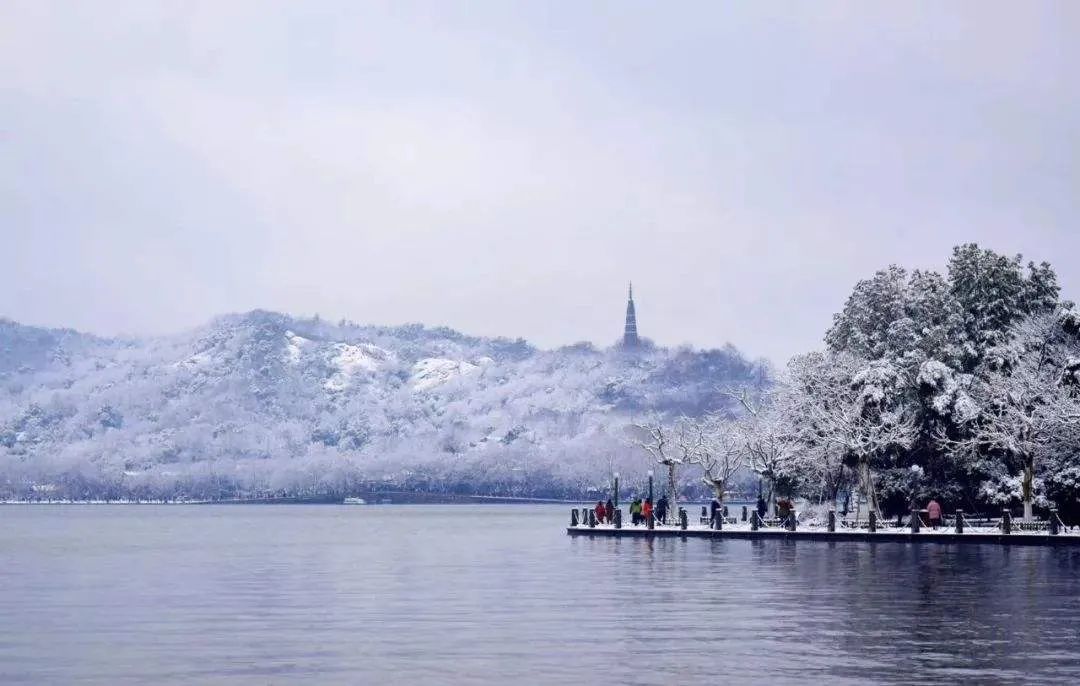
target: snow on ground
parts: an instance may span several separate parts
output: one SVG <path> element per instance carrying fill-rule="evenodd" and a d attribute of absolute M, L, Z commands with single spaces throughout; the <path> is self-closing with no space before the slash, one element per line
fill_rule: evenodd
<path fill-rule="evenodd" d="M 187 368 L 196 368 L 210 365 L 212 358 L 210 354 L 206 352 L 200 352 L 192 355 L 181 361 L 174 363 L 172 366 L 176 368 L 186 367 Z"/>
<path fill-rule="evenodd" d="M 331 348 L 331 355 L 329 362 L 336 370 L 327 380 L 324 385 L 328 390 L 339 391 L 349 387 L 355 374 L 376 372 L 383 363 L 394 360 L 393 354 L 389 351 L 371 344 L 354 344 L 336 343 Z"/>
<path fill-rule="evenodd" d="M 951 527 L 941 527 L 936 530 L 923 526 L 918 533 L 914 534 L 906 527 L 895 527 L 879 528 L 872 534 L 865 528 L 854 528 L 838 527 L 835 533 L 845 535 L 853 534 L 880 535 L 887 538 L 899 535 L 916 536 L 942 534 L 965 537 L 996 537 L 1002 535 L 1001 530 L 995 526 L 975 526 L 967 525 L 962 534 L 956 534 L 955 529 Z M 748 532 L 752 530 L 749 524 L 741 522 L 737 524 L 725 524 L 723 530 L 715 532 L 717 536 L 722 536 L 724 532 Z M 830 534 L 825 526 L 811 526 L 799 525 L 797 532 L 821 534 L 826 539 Z M 1048 530 L 1029 531 L 1014 529 L 1009 535 L 1018 538 L 1028 536 L 1047 537 Z M 1065 539 L 1080 538 L 1080 527 L 1062 527 L 1059 537 Z M 782 527 L 761 527 L 756 533 L 763 535 L 782 535 L 790 532 Z M 613 524 L 598 524 L 594 528 L 585 523 L 579 523 L 576 528 L 582 530 L 600 529 L 609 530 L 615 529 Z M 711 531 L 710 526 L 689 522 L 686 531 Z M 680 530 L 679 525 L 657 525 L 656 530 L 663 531 L 671 531 Z M 622 530 L 647 530 L 644 525 L 635 526 L 624 523 Z"/>
<path fill-rule="evenodd" d="M 415 390 L 422 391 L 429 390 L 445 383 L 453 379 L 470 373 L 479 368 L 477 365 L 463 361 L 440 358 L 426 358 L 419 361 L 414 365 L 411 380 L 412 385 Z"/>
<path fill-rule="evenodd" d="M 286 331 L 285 336 L 286 340 L 285 359 L 287 363 L 295 365 L 299 363 L 301 358 L 303 348 L 308 344 L 312 342 L 308 339 L 300 336 L 291 331 Z"/>

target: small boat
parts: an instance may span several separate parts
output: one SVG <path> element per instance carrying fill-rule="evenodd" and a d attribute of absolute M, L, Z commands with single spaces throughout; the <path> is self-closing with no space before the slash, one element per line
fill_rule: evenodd
<path fill-rule="evenodd" d="M 343 504 L 350 505 L 363 505 L 367 504 L 363 498 L 355 497 L 348 497 L 344 499 Z"/>

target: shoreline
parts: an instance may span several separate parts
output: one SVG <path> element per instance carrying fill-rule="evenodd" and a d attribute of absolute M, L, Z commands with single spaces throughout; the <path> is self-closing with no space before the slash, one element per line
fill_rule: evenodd
<path fill-rule="evenodd" d="M 684 530 L 678 527 L 660 527 L 653 529 L 634 527 L 616 529 L 610 525 L 599 525 L 594 528 L 579 525 L 567 527 L 567 535 L 574 536 L 621 538 L 695 538 L 719 540 L 801 540 L 833 543 L 840 542 L 966 543 L 1017 545 L 1080 546 L 1080 534 L 1063 532 L 1055 535 L 1043 532 L 1018 532 L 1004 534 L 997 530 L 987 531 L 970 530 L 960 534 L 951 531 L 922 529 L 919 533 L 913 533 L 909 530 L 879 530 L 872 533 L 865 530 L 840 531 L 830 532 L 824 529 L 809 528 L 791 531 L 785 529 L 765 528 L 754 530 L 747 528 L 728 528 L 717 530 L 701 527 L 689 527 Z"/>

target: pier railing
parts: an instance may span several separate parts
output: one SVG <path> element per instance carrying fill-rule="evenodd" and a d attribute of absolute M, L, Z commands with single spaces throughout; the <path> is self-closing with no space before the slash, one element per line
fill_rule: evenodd
<path fill-rule="evenodd" d="M 773 517 L 762 516 L 755 510 L 742 506 L 741 518 L 737 512 L 733 517 L 727 507 L 714 511 L 702 506 L 696 530 L 706 529 L 720 531 L 727 529 L 756 531 L 763 530 L 778 530 L 797 531 L 801 525 L 812 531 L 838 532 L 899 532 L 908 530 L 915 535 L 925 529 L 930 533 L 971 534 L 988 534 L 1039 533 L 1053 536 L 1072 530 L 1062 522 L 1056 510 L 1051 510 L 1048 518 L 1034 521 L 1017 521 L 1007 509 L 997 516 L 986 513 L 965 513 L 961 510 L 942 517 L 938 525 L 931 526 L 921 510 L 912 510 L 906 519 L 902 515 L 896 522 L 879 520 L 873 511 L 865 520 L 840 517 L 831 509 L 823 526 L 820 522 L 801 522 L 797 513 L 791 512 Z M 582 507 L 571 510 L 570 527 L 607 528 L 623 529 L 625 523 L 621 510 L 617 508 L 600 519 L 594 508 Z M 667 521 L 657 521 L 655 517 L 638 516 L 631 526 L 650 530 L 658 526 L 686 530 L 690 528 L 687 510 L 679 506 Z"/>

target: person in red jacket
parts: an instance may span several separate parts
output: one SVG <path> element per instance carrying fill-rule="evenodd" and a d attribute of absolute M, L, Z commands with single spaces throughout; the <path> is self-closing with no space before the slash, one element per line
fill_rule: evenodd
<path fill-rule="evenodd" d="M 653 514 L 653 506 L 651 498 L 647 498 L 642 506 L 642 515 L 643 521 L 647 524 L 652 520 Z"/>
<path fill-rule="evenodd" d="M 927 505 L 927 516 L 931 527 L 935 529 L 942 525 L 942 509 L 940 505 L 936 500 L 932 498 Z"/>
<path fill-rule="evenodd" d="M 598 502 L 595 508 L 595 512 L 598 523 L 604 523 L 606 516 L 606 510 L 604 505 L 602 501 L 598 501 Z"/>

